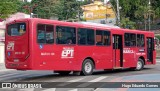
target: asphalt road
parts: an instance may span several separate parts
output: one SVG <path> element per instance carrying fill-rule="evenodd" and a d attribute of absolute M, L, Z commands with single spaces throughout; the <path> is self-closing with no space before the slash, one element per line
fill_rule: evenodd
<path fill-rule="evenodd" d="M 70 82 L 109 82 L 146 82 L 155 81 L 160 82 L 160 60 L 157 59 L 157 63 L 156 65 L 152 65 L 146 66 L 145 67 L 142 71 L 134 71 L 127 69 L 123 70 L 105 71 L 96 71 L 90 76 L 78 76 L 71 74 L 67 76 L 61 76 L 58 74 L 56 74 L 51 71 L 21 71 L 13 70 L 1 69 L 0 72 L 0 82 L 67 82 L 59 84 L 60 87 L 66 86 L 70 84 Z M 86 85 L 91 83 L 84 83 L 79 85 L 83 88 L 81 88 L 75 89 L 77 88 L 52 88 L 46 89 L 48 88 L 38 89 L 7 89 L 0 89 L 0 91 L 95 91 L 119 91 L 119 89 L 99 88 L 100 89 L 94 88 L 85 88 Z M 121 91 L 132 91 L 134 90 L 129 90 L 125 88 L 122 88 Z M 147 91 L 160 91 L 160 87 L 159 89 L 149 90 L 144 90 Z M 4 65 L 1 65 L 2 69 L 3 68 L 2 66 Z"/>

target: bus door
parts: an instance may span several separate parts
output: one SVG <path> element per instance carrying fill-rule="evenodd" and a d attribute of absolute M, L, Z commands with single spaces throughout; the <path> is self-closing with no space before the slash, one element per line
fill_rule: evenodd
<path fill-rule="evenodd" d="M 123 52 L 122 39 L 122 35 L 113 35 L 113 67 L 116 68 L 123 67 Z"/>
<path fill-rule="evenodd" d="M 154 39 L 150 37 L 147 37 L 147 61 L 149 62 L 153 62 L 153 58 L 154 44 Z"/>

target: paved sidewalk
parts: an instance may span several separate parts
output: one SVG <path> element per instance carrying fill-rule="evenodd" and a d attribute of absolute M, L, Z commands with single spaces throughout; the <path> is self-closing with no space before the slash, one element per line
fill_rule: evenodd
<path fill-rule="evenodd" d="M 5 64 L 4 63 L 0 63 L 0 72 L 5 71 L 10 71 L 14 69 L 6 69 Z"/>
<path fill-rule="evenodd" d="M 0 70 L 6 69 L 5 66 L 5 64 L 4 63 L 0 63 Z"/>

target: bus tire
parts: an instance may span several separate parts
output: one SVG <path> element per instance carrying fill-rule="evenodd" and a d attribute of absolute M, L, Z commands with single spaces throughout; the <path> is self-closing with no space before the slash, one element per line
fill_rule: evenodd
<path fill-rule="evenodd" d="M 61 75 L 70 75 L 68 74 L 72 71 L 54 71 L 54 73 L 59 73 Z"/>
<path fill-rule="evenodd" d="M 143 69 L 144 67 L 144 63 L 142 59 L 140 58 L 139 57 L 136 68 L 134 69 L 137 71 L 139 71 Z"/>
<path fill-rule="evenodd" d="M 93 60 L 87 59 L 86 58 L 82 65 L 82 70 L 81 75 L 86 75 L 84 76 L 91 75 L 93 73 L 94 65 L 92 61 Z"/>

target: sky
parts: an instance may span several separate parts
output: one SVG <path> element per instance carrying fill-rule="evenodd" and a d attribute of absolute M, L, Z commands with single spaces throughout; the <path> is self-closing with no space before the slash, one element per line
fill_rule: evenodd
<path fill-rule="evenodd" d="M 104 4 L 105 3 L 110 0 L 104 0 Z"/>

